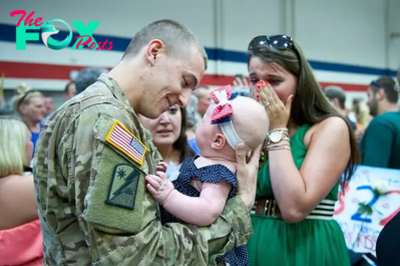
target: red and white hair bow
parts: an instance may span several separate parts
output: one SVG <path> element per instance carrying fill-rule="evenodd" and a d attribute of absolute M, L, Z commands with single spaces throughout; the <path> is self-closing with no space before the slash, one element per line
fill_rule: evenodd
<path fill-rule="evenodd" d="M 227 85 L 222 87 L 211 92 L 211 95 L 210 93 L 212 99 L 217 105 L 213 112 L 211 116 L 211 120 L 214 124 L 224 118 L 231 116 L 233 114 L 233 110 L 232 106 L 230 102 L 232 95 L 232 87 L 229 85 Z"/>
<path fill-rule="evenodd" d="M 213 111 L 211 118 L 211 124 L 218 124 L 228 143 L 233 149 L 236 149 L 237 144 L 241 142 L 246 144 L 238 135 L 234 127 L 231 117 L 234 111 L 230 101 L 236 98 L 237 94 L 232 92 L 232 87 L 229 85 L 227 85 L 215 90 L 210 93 L 212 99 L 217 105 Z"/>

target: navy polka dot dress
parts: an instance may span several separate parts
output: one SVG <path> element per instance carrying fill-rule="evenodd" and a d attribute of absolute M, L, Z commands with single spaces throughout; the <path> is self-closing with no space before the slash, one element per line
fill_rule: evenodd
<path fill-rule="evenodd" d="M 194 197 L 200 197 L 200 192 L 192 186 L 191 182 L 193 178 L 197 178 L 199 181 L 209 183 L 219 183 L 223 178 L 227 182 L 232 185 L 232 189 L 229 194 L 228 198 L 235 196 L 237 186 L 236 175 L 226 167 L 220 164 L 213 165 L 197 168 L 193 161 L 199 156 L 193 156 L 195 157 L 190 157 L 183 161 L 181 166 L 179 175 L 177 179 L 173 181 L 176 190 L 187 196 Z M 223 256 L 217 259 L 217 263 L 229 263 L 230 266 L 250 266 L 248 253 L 245 246 L 241 246 L 236 248 L 235 248 Z M 169 223 L 174 222 L 183 223 L 183 222 L 169 213 L 160 205 L 162 223 Z"/>

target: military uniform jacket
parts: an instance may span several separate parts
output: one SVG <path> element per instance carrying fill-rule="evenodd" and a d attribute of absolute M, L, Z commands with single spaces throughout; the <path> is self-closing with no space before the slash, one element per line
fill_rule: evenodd
<path fill-rule="evenodd" d="M 44 260 L 47 265 L 153 265 L 215 265 L 215 258 L 224 254 L 236 246 L 244 245 L 252 234 L 250 217 L 242 200 L 236 197 L 229 200 L 221 217 L 212 226 L 199 228 L 191 225 L 175 223 L 161 225 L 158 205 L 147 191 L 144 176 L 156 173 L 156 164 L 161 158 L 152 143 L 150 133 L 141 126 L 140 121 L 116 82 L 106 74 L 102 74 L 96 82 L 79 95 L 68 101 L 51 116 L 40 134 L 34 160 L 35 193 L 44 241 Z"/>

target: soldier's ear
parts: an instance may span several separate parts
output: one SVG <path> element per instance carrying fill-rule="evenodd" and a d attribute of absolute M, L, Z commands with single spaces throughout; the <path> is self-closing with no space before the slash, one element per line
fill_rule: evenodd
<path fill-rule="evenodd" d="M 153 66 L 156 62 L 156 61 L 163 52 L 164 50 L 164 44 L 161 40 L 155 39 L 156 40 L 152 40 L 149 44 L 146 51 L 146 58 L 150 65 Z"/>

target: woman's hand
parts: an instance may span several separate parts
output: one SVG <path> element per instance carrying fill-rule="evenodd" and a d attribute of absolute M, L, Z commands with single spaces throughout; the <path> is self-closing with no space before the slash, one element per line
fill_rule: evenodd
<path fill-rule="evenodd" d="M 236 148 L 237 166 L 237 177 L 238 185 L 237 194 L 243 201 L 247 207 L 250 212 L 254 204 L 256 191 L 257 178 L 258 172 L 259 160 L 261 145 L 255 149 L 249 158 L 247 159 L 246 149 L 243 143 L 239 143 Z"/>
<path fill-rule="evenodd" d="M 286 101 L 286 105 L 280 100 L 273 87 L 267 82 L 259 81 L 257 84 L 258 95 L 256 98 L 265 108 L 268 114 L 270 121 L 270 130 L 277 128 L 287 127 L 288 122 L 290 117 L 291 106 L 293 99 L 293 95 L 291 94 Z"/>

